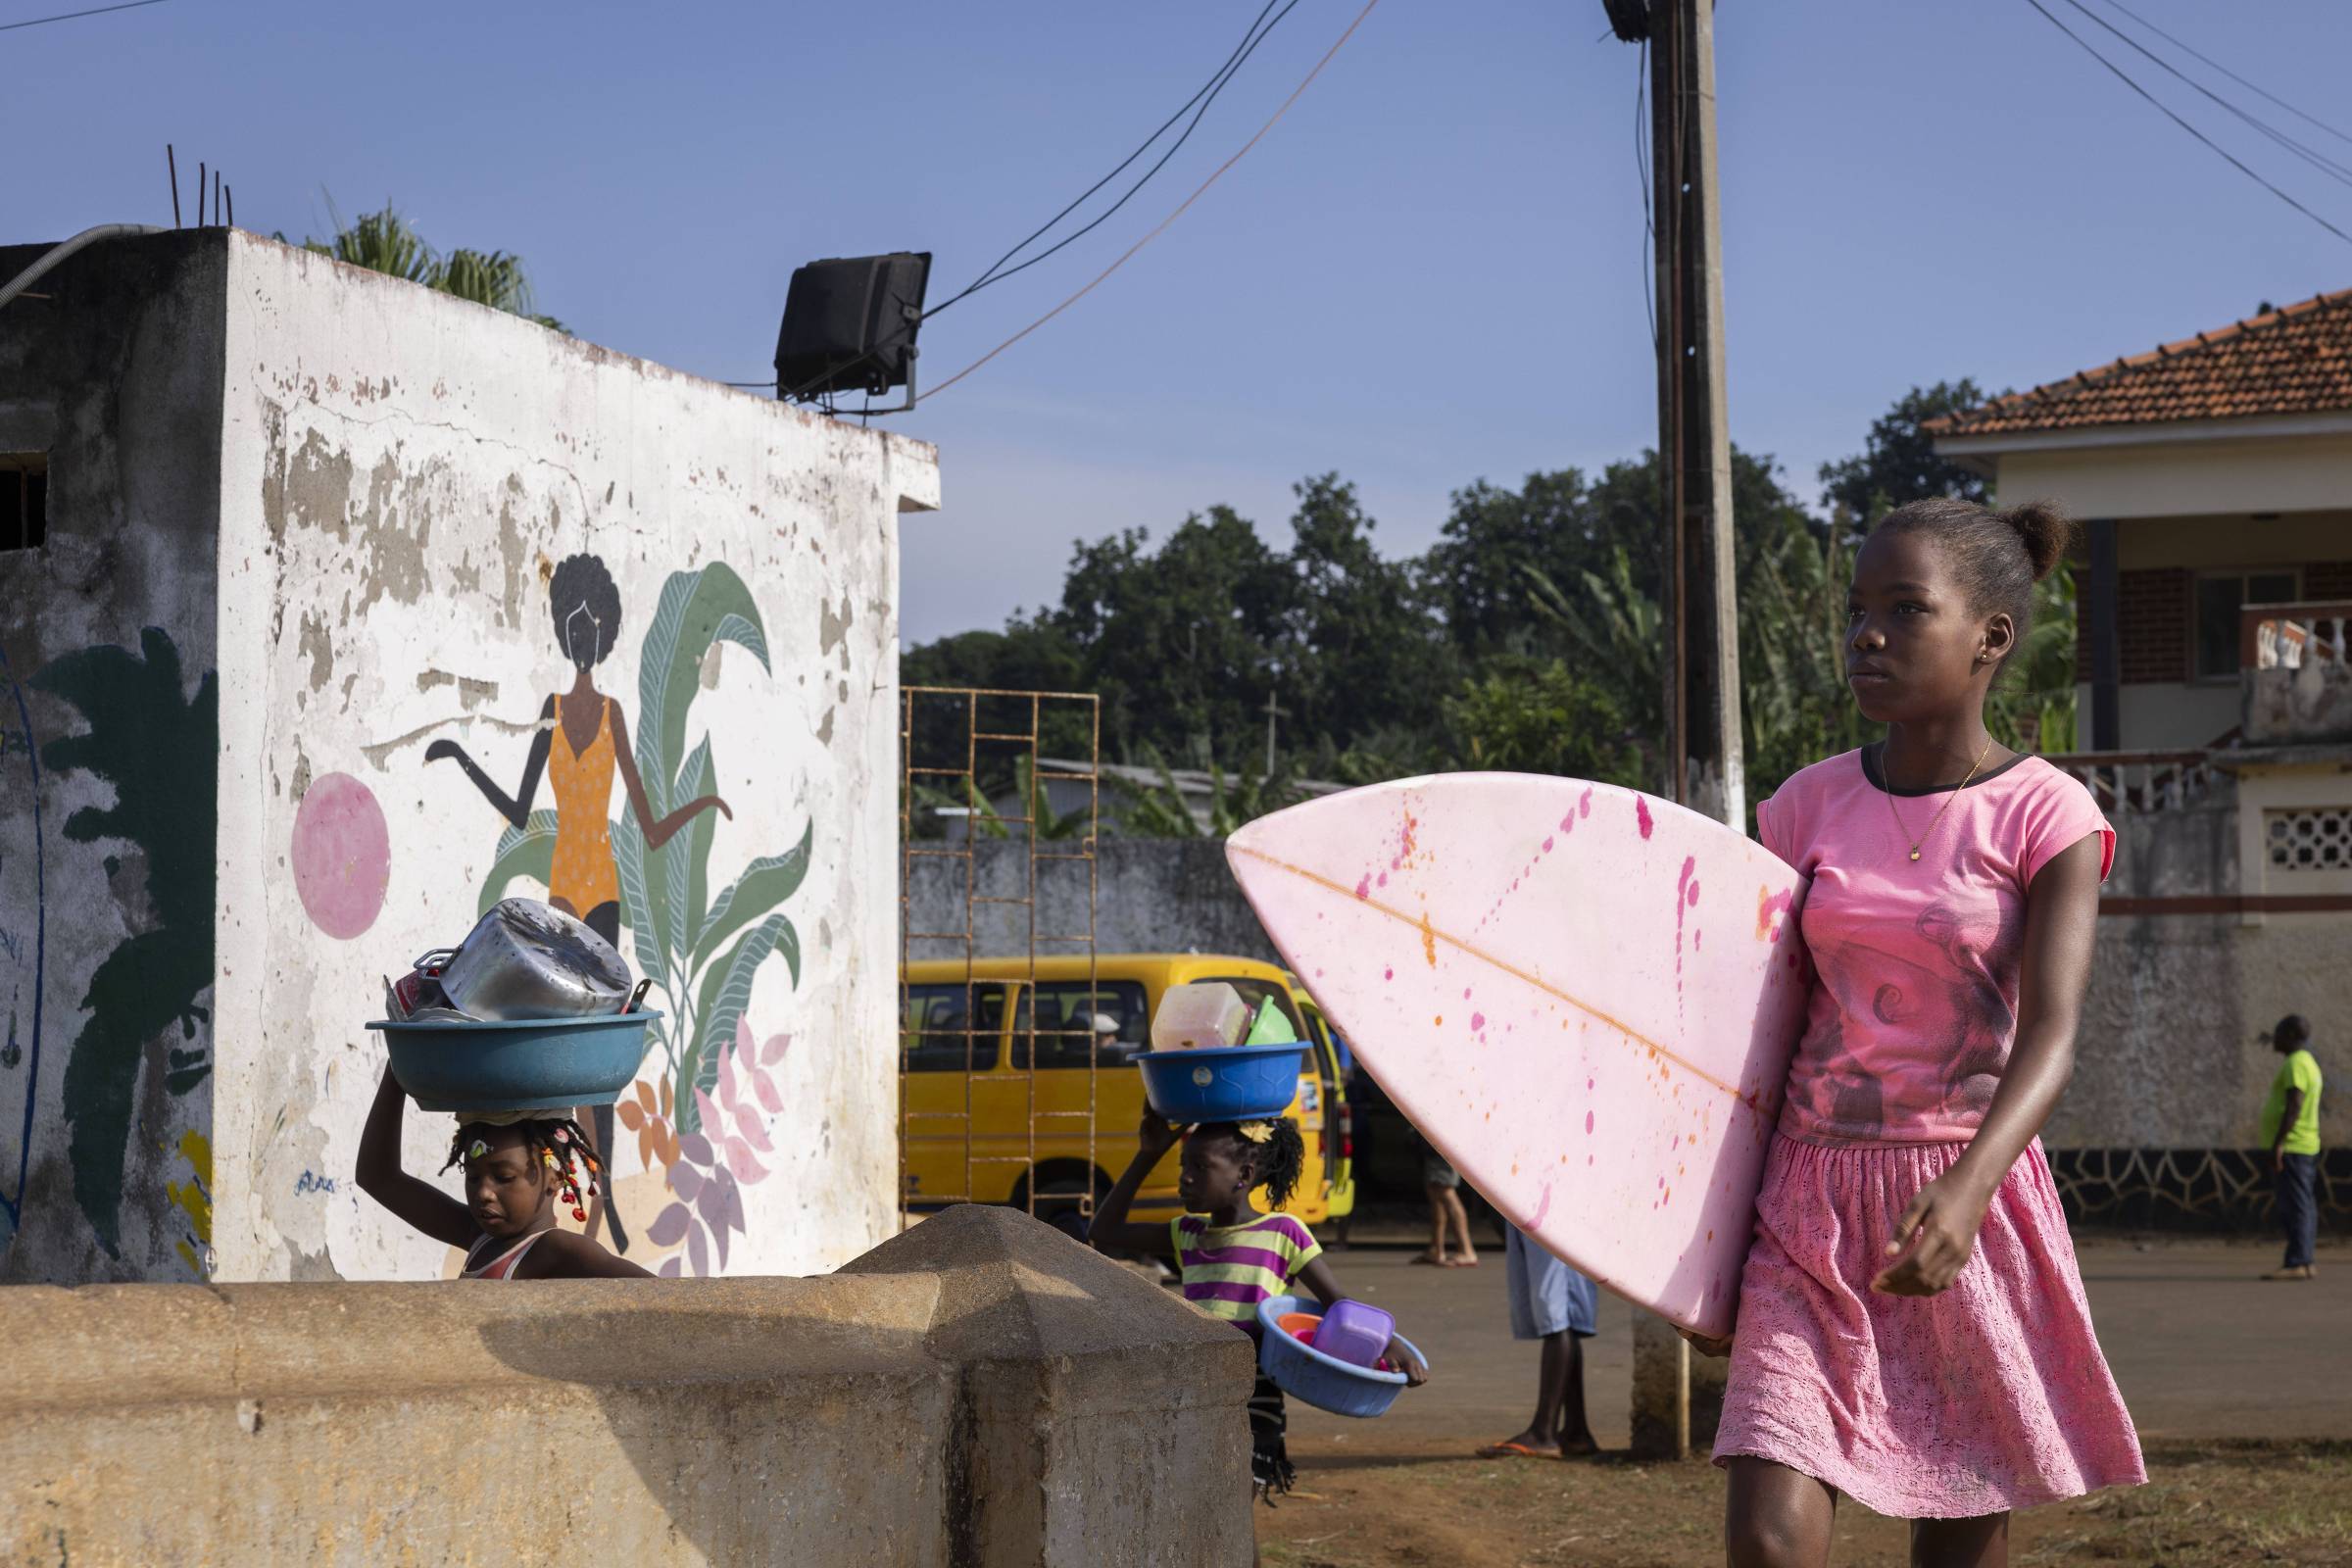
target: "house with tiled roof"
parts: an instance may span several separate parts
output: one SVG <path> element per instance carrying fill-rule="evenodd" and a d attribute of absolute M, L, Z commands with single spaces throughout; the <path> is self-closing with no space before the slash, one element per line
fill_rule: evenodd
<path fill-rule="evenodd" d="M 2243 606 L 2352 601 L 2352 289 L 2313 298 L 1983 405 L 1930 424 L 1938 453 L 1986 474 L 2004 498 L 2056 497 L 2084 521 L 2083 560 L 2078 572 L 2082 746 L 2098 752 L 2188 749 L 2225 740 L 2241 725 Z M 2352 737 L 2352 701 L 2326 727 Z"/>
<path fill-rule="evenodd" d="M 2308 1013 L 2340 1042 L 2352 1024 L 2352 289 L 2278 308 L 1961 412 L 1930 425 L 1937 453 L 1984 474 L 2001 500 L 2055 499 L 2083 524 L 2076 557 L 2079 752 L 2053 760 L 2086 783 L 2118 830 L 2075 1083 L 2045 1135 L 2061 1187 L 2078 1218 L 2132 1223 L 2264 1224 L 2270 1162 L 2256 1145 L 2255 1117 L 2278 1060 L 2261 1036 L 2284 1012 Z M 2340 1108 L 2324 1101 L 2326 1211 L 2338 1229 L 2352 1221 L 2352 1095 Z M 2352 1072 L 2352 1050 L 2336 1048 L 2328 1068 Z"/>

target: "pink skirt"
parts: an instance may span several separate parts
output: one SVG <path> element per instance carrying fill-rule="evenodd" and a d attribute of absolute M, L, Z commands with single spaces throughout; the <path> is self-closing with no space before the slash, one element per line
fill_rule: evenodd
<path fill-rule="evenodd" d="M 1932 1298 L 1886 1296 L 1869 1289 L 1895 1222 L 1920 1188 L 1949 1167 L 1966 1145 L 1817 1146 L 1780 1136 L 1771 1149 L 1759 1200 L 1756 1236 L 1745 1264 L 1715 1462 L 1745 1455 L 1772 1460 L 1815 1478 L 1884 1516 L 1965 1519 L 2146 1480 L 2134 1429 L 2094 1335 L 2060 1201 L 2038 1141 L 2016 1163 L 1988 1207 L 1974 1252 L 1951 1287 Z"/>

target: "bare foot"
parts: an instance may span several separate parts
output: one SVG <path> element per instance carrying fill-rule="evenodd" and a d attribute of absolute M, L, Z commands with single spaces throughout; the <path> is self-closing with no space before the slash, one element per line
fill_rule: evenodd
<path fill-rule="evenodd" d="M 1450 1257 L 1445 1260 L 1446 1266 L 1460 1268 L 1474 1268 L 1480 1266 L 1480 1258 L 1473 1252 L 1458 1256 Z"/>

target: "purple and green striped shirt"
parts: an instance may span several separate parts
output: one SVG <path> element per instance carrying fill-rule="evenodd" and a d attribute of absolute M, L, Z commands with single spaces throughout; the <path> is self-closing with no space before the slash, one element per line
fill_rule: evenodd
<path fill-rule="evenodd" d="M 1255 1333 L 1258 1304 L 1269 1298 L 1290 1293 L 1291 1281 L 1323 1250 L 1304 1224 L 1289 1214 L 1264 1215 L 1229 1227 L 1212 1227 L 1203 1214 L 1185 1214 L 1170 1222 L 1186 1299 L 1205 1314 L 1235 1322 Z"/>

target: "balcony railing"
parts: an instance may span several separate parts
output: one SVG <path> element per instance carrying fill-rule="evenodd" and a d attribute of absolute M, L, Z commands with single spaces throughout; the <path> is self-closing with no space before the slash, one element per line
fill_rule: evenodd
<path fill-rule="evenodd" d="M 2241 611 L 2240 653 L 2243 727 L 2248 743 L 2260 745 L 2305 744 L 2352 741 L 2352 600 L 2247 606 Z"/>
<path fill-rule="evenodd" d="M 2214 774 L 2208 750 L 2083 753 L 2051 755 L 2044 760 L 2083 783 L 2103 811 L 2110 815 L 2141 815 L 2195 807 L 2211 794 Z"/>

